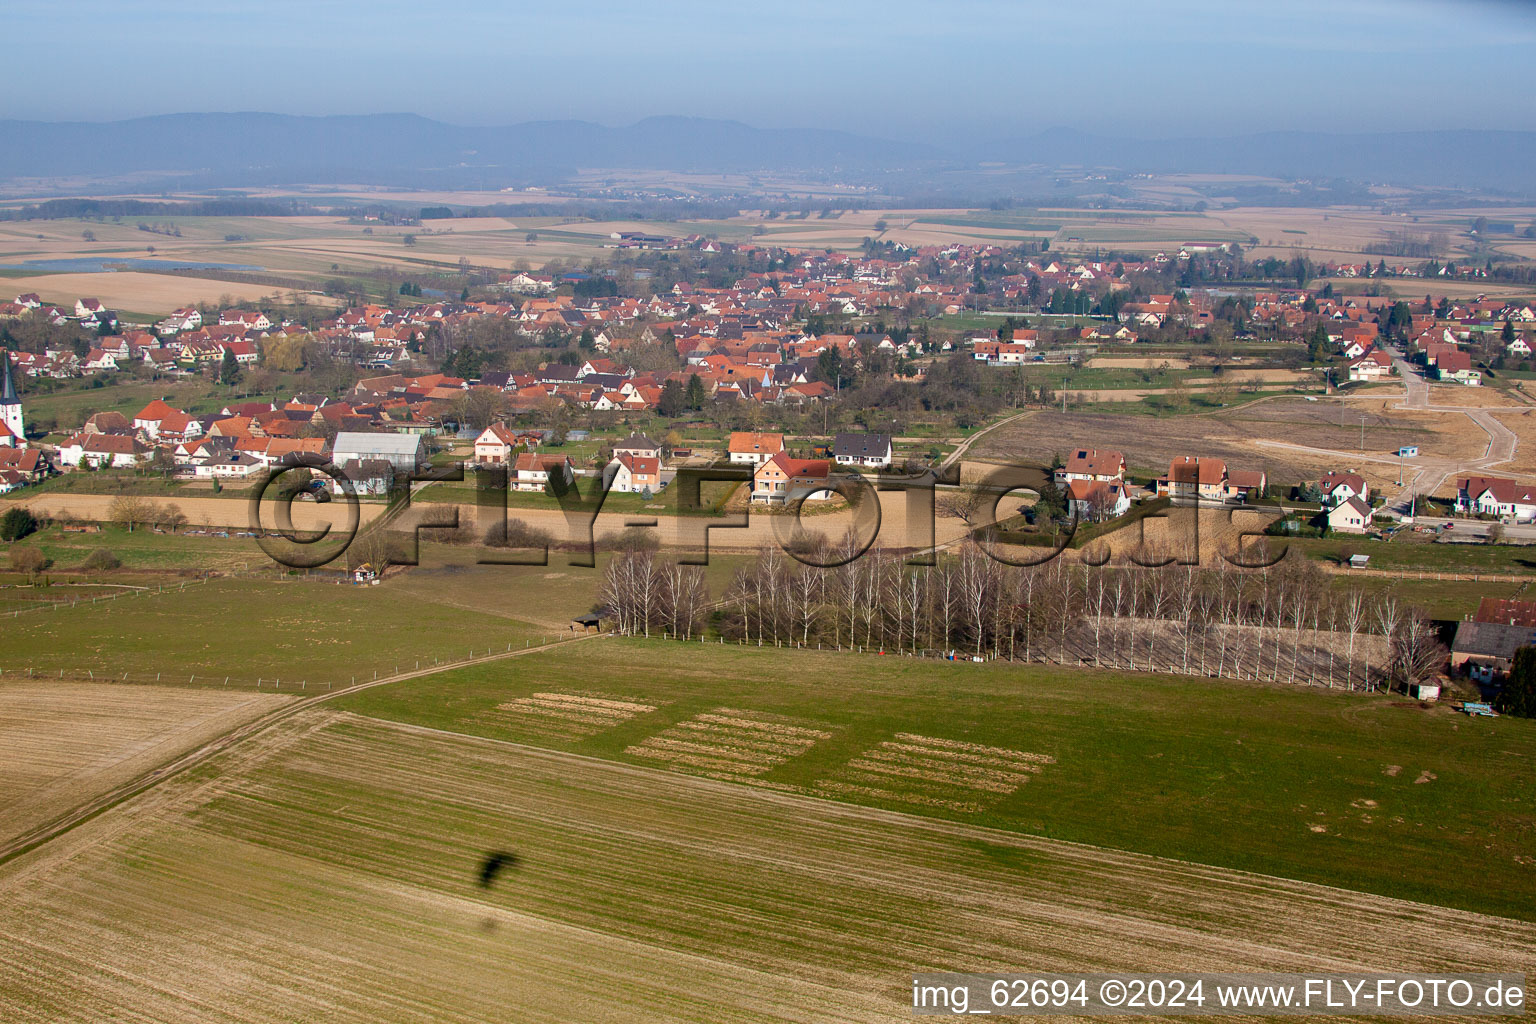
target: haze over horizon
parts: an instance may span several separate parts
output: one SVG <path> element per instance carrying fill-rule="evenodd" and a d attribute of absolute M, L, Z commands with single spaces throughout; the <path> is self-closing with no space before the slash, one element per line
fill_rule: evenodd
<path fill-rule="evenodd" d="M 581 34 L 570 31 L 568 11 L 451 0 L 424 19 L 419 8 L 392 0 L 361 10 L 350 4 L 310 5 L 291 0 L 210 5 L 165 0 L 133 5 L 23 1 L 12 5 L 10 27 L 21 37 L 61 42 L 18 48 L 4 69 L 0 117 L 29 120 L 105 121 L 187 111 L 259 111 L 306 115 L 402 112 L 473 128 L 568 118 L 621 127 L 658 114 L 728 119 L 763 128 L 827 128 L 953 147 L 1067 127 L 1093 133 L 1155 139 L 1291 130 L 1358 132 L 1470 128 L 1536 129 L 1523 57 L 1536 40 L 1536 10 L 1495 0 L 1328 3 L 1308 0 L 1279 9 L 1196 0 L 1153 6 L 1121 0 L 1086 0 L 1069 8 L 967 0 L 947 6 L 942 23 L 925 4 L 855 0 L 830 11 L 801 0 L 752 11 L 688 0 L 660 9 L 603 1 L 588 5 Z M 83 24 L 112 48 L 68 43 Z M 1457 69 L 1457 85 L 1446 85 L 1446 69 Z"/>

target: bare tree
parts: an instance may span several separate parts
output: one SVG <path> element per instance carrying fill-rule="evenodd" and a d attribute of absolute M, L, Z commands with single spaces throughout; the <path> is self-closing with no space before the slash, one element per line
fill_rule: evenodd
<path fill-rule="evenodd" d="M 126 527 L 131 533 L 135 527 L 151 520 L 156 511 L 153 504 L 140 497 L 129 495 L 119 495 L 113 499 L 108 508 L 108 518 L 112 523 Z"/>
<path fill-rule="evenodd" d="M 1411 687 L 1426 681 L 1440 672 L 1446 661 L 1446 648 L 1439 642 L 1436 627 L 1419 609 L 1410 609 L 1399 618 L 1391 637 L 1391 655 L 1388 688 L 1394 680 L 1407 692 L 1411 692 Z"/>

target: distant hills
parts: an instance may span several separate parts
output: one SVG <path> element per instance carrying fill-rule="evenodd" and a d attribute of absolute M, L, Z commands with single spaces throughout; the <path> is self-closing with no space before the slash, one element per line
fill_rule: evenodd
<path fill-rule="evenodd" d="M 462 127 L 407 114 L 311 117 L 256 113 L 168 114 L 106 123 L 0 120 L 0 179 L 163 175 L 202 185 L 239 185 L 355 182 L 403 186 L 496 187 L 561 179 L 577 168 L 618 168 L 716 172 L 788 170 L 854 174 L 939 160 L 937 149 L 825 130 L 765 130 L 732 121 L 669 117 L 654 117 L 615 129 L 583 121 L 541 121 L 502 127 Z"/>
<path fill-rule="evenodd" d="M 905 183 L 975 167 L 981 161 L 1061 167 L 1082 166 L 1154 173 L 1224 173 L 1487 189 L 1536 196 L 1536 132 L 1466 130 L 1342 134 L 1275 132 L 1220 138 L 1138 140 L 1059 129 L 1028 137 L 975 143 L 961 151 L 822 129 L 759 129 L 735 121 L 656 116 L 623 128 L 578 121 L 538 121 L 499 127 L 463 127 L 408 114 L 312 117 L 257 113 L 188 113 L 101 123 L 0 120 L 0 180 L 88 179 L 169 188 L 356 182 L 404 187 L 490 188 L 559 182 L 578 168 L 616 168 L 708 172 L 794 171 L 856 181 L 901 178 Z"/>
<path fill-rule="evenodd" d="M 1057 128 L 1034 136 L 976 148 L 978 158 L 1019 162 L 1038 160 L 1058 165 L 1083 165 L 1155 173 L 1218 173 L 1318 179 L 1342 178 L 1358 182 L 1489 189 L 1536 195 L 1536 132 L 1481 130 L 1441 130 L 1387 133 L 1269 132 L 1230 137 L 1147 140 L 1101 136 Z"/>

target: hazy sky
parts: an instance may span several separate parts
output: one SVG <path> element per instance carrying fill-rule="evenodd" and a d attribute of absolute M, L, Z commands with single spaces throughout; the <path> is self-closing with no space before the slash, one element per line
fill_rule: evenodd
<path fill-rule="evenodd" d="M 972 135 L 1008 136 L 1060 125 L 1144 137 L 1302 127 L 1349 130 L 1467 127 L 1536 129 L 1530 54 L 1536 41 L 1536 5 L 1485 0 L 1080 0 L 1040 3 L 987 0 L 775 0 L 771 2 L 575 2 L 268 0 L 93 0 L 7 0 L 5 24 L 12 43 L 0 68 L 0 117 L 102 120 L 165 112 L 255 110 L 303 114 L 410 112 L 471 126 L 568 117 L 621 125 L 657 113 L 733 118 L 763 127 L 833 127 L 900 138 L 953 142 Z"/>

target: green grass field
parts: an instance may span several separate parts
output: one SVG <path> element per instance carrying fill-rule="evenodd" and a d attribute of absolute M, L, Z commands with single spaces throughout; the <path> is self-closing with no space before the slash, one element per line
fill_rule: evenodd
<path fill-rule="evenodd" d="M 1536 545 L 1436 543 L 1426 534 L 1402 533 L 1388 541 L 1352 537 L 1300 538 L 1285 542 L 1311 558 L 1337 562 L 1341 551 L 1369 555 L 1371 568 L 1389 570 L 1468 573 L 1536 574 Z"/>
<path fill-rule="evenodd" d="M 98 533 L 65 532 L 58 526 L 45 527 L 20 542 L 23 546 L 36 547 L 52 562 L 51 571 L 72 571 L 94 552 L 106 549 L 118 558 L 124 570 L 175 570 L 214 571 L 260 567 L 272 564 L 250 538 L 203 536 L 157 532 L 151 527 L 140 527 L 131 531 L 119 526 L 103 525 Z"/>
<path fill-rule="evenodd" d="M 1524 582 L 1421 579 L 1413 576 L 1401 578 L 1340 573 L 1330 577 L 1330 584 L 1337 594 L 1353 589 L 1361 589 L 1370 597 L 1390 592 L 1407 606 L 1421 608 L 1429 617 L 1449 621 L 1456 621 L 1474 612 L 1484 597 L 1532 599 L 1530 587 Z"/>
<path fill-rule="evenodd" d="M 1166 677 L 637 641 L 605 642 L 349 695 L 338 706 L 361 714 L 655 767 L 659 766 L 1037 835 L 1230 867 L 1534 920 L 1536 892 L 1529 869 L 1530 836 L 1536 827 L 1536 724 L 1512 718 L 1479 722 L 1395 699 Z M 870 754 L 908 734 L 1053 758 L 1011 792 L 987 790 L 942 756 L 911 751 L 871 768 Z M 497 706 L 544 693 L 587 695 L 655 708 L 589 732 L 537 713 Z M 744 770 L 763 744 L 722 733 L 695 716 L 711 713 L 752 717 L 819 737 L 760 771 Z"/>
<path fill-rule="evenodd" d="M 8 672 L 26 670 L 112 676 L 127 672 L 137 681 L 163 672 L 168 681 L 194 675 L 252 683 L 258 678 L 338 684 L 424 663 L 462 659 L 472 651 L 515 645 L 559 632 L 549 624 L 543 630 L 494 607 L 463 608 L 463 588 L 446 579 L 433 589 L 399 587 L 394 580 L 369 588 L 303 579 L 276 581 L 231 578 L 190 585 L 186 588 L 24 614 L 0 625 L 0 665 Z"/>

